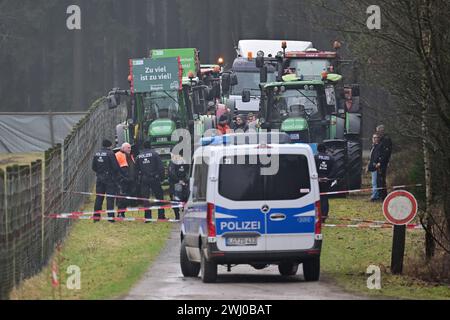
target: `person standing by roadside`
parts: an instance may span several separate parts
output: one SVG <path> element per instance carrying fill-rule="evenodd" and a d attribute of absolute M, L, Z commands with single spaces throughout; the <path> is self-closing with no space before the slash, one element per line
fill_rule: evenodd
<path fill-rule="evenodd" d="M 379 177 L 378 177 L 380 169 L 379 170 L 380 158 L 380 139 L 379 135 L 375 133 L 372 137 L 372 148 L 370 154 L 370 159 L 368 164 L 367 171 L 371 173 L 372 183 L 372 190 L 371 201 L 376 201 L 380 199 L 380 190 L 378 190 L 379 186 L 378 185 Z"/>
<path fill-rule="evenodd" d="M 141 197 L 148 199 L 152 191 L 157 200 L 163 200 L 164 194 L 161 185 L 161 183 L 164 178 L 164 169 L 162 161 L 158 153 L 151 149 L 151 141 L 145 141 L 143 145 L 144 149 L 138 154 L 136 161 L 136 169 L 139 179 Z M 158 209 L 158 219 L 165 219 L 165 209 Z M 145 210 L 145 219 L 152 219 L 151 210 Z M 150 207 L 150 201 L 144 201 L 144 206 Z M 164 203 L 155 203 L 160 205 L 164 205 Z"/>
<path fill-rule="evenodd" d="M 379 169 L 379 175 L 378 179 L 379 183 L 379 188 L 384 188 L 380 190 L 380 198 L 384 200 L 387 195 L 387 184 L 386 182 L 388 165 L 391 157 L 392 151 L 392 141 L 390 137 L 385 133 L 385 125 L 380 125 L 376 128 L 376 132 L 380 139 L 380 160 L 376 168 Z"/>
<path fill-rule="evenodd" d="M 118 164 L 120 168 L 120 175 L 119 182 L 120 188 L 120 195 L 130 197 L 135 195 L 134 191 L 136 187 L 136 173 L 134 157 L 131 153 L 131 145 L 128 143 L 123 143 L 120 151 L 116 153 L 116 159 Z M 118 217 L 125 218 L 125 210 L 129 204 L 129 200 L 125 199 L 118 199 L 118 209 L 122 211 L 118 215 Z"/>
<path fill-rule="evenodd" d="M 114 154 L 111 149 L 112 145 L 111 141 L 105 139 L 102 142 L 102 147 L 94 156 L 92 164 L 92 168 L 97 177 L 96 186 L 96 192 L 97 194 L 94 207 L 95 212 L 102 210 L 105 194 L 111 195 L 115 195 L 117 191 L 117 186 L 120 167 L 118 165 Z M 106 201 L 107 205 L 107 210 L 110 211 L 114 210 L 114 205 L 115 199 L 112 197 L 108 197 Z M 94 216 L 94 222 L 98 222 L 101 215 L 97 212 Z M 114 213 L 108 213 L 108 217 L 114 217 Z"/>
<path fill-rule="evenodd" d="M 255 116 L 252 112 L 248 114 L 247 119 L 247 124 L 250 132 L 251 131 L 256 131 L 260 128 L 259 127 L 258 121 Z"/>
<path fill-rule="evenodd" d="M 178 201 L 185 202 L 188 200 L 189 178 L 189 165 L 184 160 L 182 156 L 178 155 L 172 155 L 171 161 L 168 168 L 169 188 L 171 199 L 173 201 Z M 173 210 L 175 214 L 175 219 L 178 220 L 180 219 L 180 208 L 174 208 Z"/>
<path fill-rule="evenodd" d="M 318 153 L 315 157 L 316 166 L 319 179 L 319 183 L 320 193 L 326 193 L 330 191 L 331 187 L 331 181 L 333 180 L 334 170 L 334 161 L 333 157 L 327 154 L 327 149 L 325 144 L 319 144 L 317 148 Z M 322 214 L 322 223 L 326 223 L 325 222 L 328 216 L 329 210 L 329 204 L 328 195 L 320 195 L 320 202 Z"/>

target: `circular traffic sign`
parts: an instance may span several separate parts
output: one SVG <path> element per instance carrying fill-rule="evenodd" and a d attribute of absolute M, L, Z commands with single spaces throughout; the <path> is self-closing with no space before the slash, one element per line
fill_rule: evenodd
<path fill-rule="evenodd" d="M 391 192 L 386 198 L 383 203 L 383 213 L 387 221 L 395 225 L 405 225 L 413 220 L 417 213 L 418 206 L 417 201 L 413 195 L 409 192 L 402 190 Z"/>

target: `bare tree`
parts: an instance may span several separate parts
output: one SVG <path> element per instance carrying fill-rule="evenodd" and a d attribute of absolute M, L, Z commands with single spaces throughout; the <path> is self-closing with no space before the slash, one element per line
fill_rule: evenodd
<path fill-rule="evenodd" d="M 320 10 L 326 9 L 332 16 L 339 17 L 344 23 L 331 27 L 340 32 L 347 43 L 351 43 L 350 50 L 361 61 L 365 76 L 364 80 L 369 84 L 383 88 L 389 92 L 391 99 L 389 107 L 382 110 L 385 119 L 392 124 L 391 128 L 405 144 L 417 144 L 421 140 L 425 175 L 426 197 L 423 219 L 426 230 L 426 253 L 429 258 L 433 257 L 435 243 L 442 250 L 450 253 L 450 201 L 448 195 L 450 191 L 450 114 L 450 40 L 448 32 L 450 25 L 448 18 L 450 14 L 450 2 L 443 0 L 416 0 L 406 1 L 382 0 L 377 2 L 382 12 L 382 30 L 369 30 L 366 25 L 366 8 L 373 3 L 367 1 L 345 0 L 336 5 L 331 5 L 329 1 L 320 1 Z M 412 159 L 404 159 L 406 165 Z"/>

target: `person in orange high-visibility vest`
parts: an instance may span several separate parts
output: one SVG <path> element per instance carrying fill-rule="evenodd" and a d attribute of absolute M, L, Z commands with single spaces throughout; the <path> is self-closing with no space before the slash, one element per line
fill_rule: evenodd
<path fill-rule="evenodd" d="M 136 176 L 135 163 L 133 155 L 131 153 L 131 145 L 128 143 L 123 143 L 120 151 L 116 153 L 116 159 L 118 164 L 120 168 L 120 181 L 119 179 L 120 192 L 119 192 L 121 196 L 135 196 Z M 126 199 L 118 199 L 117 203 L 119 211 L 120 210 L 126 209 L 130 201 Z M 117 215 L 120 217 L 125 217 L 125 212 L 121 212 Z"/>

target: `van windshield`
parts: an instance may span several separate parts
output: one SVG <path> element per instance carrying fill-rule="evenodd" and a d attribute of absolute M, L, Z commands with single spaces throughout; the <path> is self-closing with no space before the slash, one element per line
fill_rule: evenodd
<path fill-rule="evenodd" d="M 235 201 L 264 201 L 287 200 L 295 200 L 303 197 L 310 193 L 311 185 L 307 158 L 303 155 L 279 155 L 279 169 L 277 173 L 273 175 L 261 175 L 261 168 L 268 167 L 268 165 L 263 165 L 260 160 L 246 158 L 244 162 L 242 157 L 235 156 L 225 157 L 220 165 L 219 174 L 219 194 L 228 199 Z"/>
<path fill-rule="evenodd" d="M 256 96 L 260 96 L 260 90 L 259 86 L 260 82 L 260 71 L 248 72 L 239 72 L 235 72 L 238 79 L 238 84 L 232 87 L 231 95 L 242 95 L 243 90 L 251 90 L 251 95 Z M 268 72 L 268 82 L 272 82 L 276 80 L 276 76 L 275 72 Z"/>

